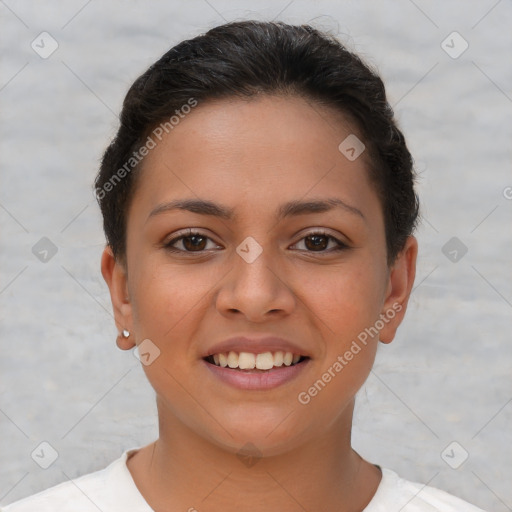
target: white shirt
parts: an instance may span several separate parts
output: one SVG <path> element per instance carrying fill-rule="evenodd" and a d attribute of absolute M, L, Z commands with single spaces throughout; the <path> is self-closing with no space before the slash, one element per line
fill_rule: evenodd
<path fill-rule="evenodd" d="M 120 458 L 114 461 L 104 469 L 67 481 L 3 507 L 0 512 L 99 512 L 153 512 L 137 488 L 126 463 L 128 457 L 139 448 L 124 451 Z M 363 512 L 484 512 L 484 511 L 442 490 L 402 479 L 393 470 L 381 468 L 382 478 L 376 493 Z"/>

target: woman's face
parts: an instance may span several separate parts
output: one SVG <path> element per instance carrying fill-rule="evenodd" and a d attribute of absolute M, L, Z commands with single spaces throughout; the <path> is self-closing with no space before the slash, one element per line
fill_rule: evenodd
<path fill-rule="evenodd" d="M 385 233 L 381 204 L 368 178 L 366 152 L 353 161 L 337 148 L 355 130 L 337 113 L 301 99 L 264 96 L 250 101 L 225 100 L 200 104 L 177 124 L 147 155 L 127 217 L 127 276 L 122 265 L 111 262 L 116 289 L 109 282 L 119 327 L 128 329 L 140 347 L 147 376 L 158 396 L 160 422 L 177 422 L 204 438 L 235 451 L 250 441 L 264 454 L 280 453 L 347 423 L 354 397 L 371 370 L 379 337 L 390 342 L 402 317 L 414 275 L 415 241 L 410 237 L 408 255 L 399 257 L 394 270 L 387 267 Z M 280 364 L 279 350 L 308 357 L 294 366 L 247 372 L 205 361 L 205 355 L 245 352 L 239 363 Z M 198 208 L 172 208 L 173 201 L 205 201 L 213 205 Z M 237 335 L 253 339 L 245 343 L 221 344 Z M 278 337 L 289 342 L 262 343 L 264 337 Z"/>

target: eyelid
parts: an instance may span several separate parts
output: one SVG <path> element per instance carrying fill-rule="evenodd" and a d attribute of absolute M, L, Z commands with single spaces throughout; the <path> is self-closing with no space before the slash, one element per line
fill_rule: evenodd
<path fill-rule="evenodd" d="M 308 228 L 308 230 L 304 232 L 299 233 L 300 238 L 299 241 L 306 237 L 314 235 L 321 235 L 333 238 L 338 240 L 339 242 L 344 243 L 342 239 L 341 241 L 342 236 L 333 232 L 327 228 L 323 228 L 319 227 L 318 228 L 312 227 L 314 228 Z M 348 245 L 348 243 L 345 244 Z"/>
<path fill-rule="evenodd" d="M 168 237 L 164 238 L 163 244 L 167 244 L 170 242 L 175 241 L 179 238 L 196 235 L 207 236 L 210 238 L 206 233 L 200 231 L 200 228 L 186 228 L 173 233 Z"/>

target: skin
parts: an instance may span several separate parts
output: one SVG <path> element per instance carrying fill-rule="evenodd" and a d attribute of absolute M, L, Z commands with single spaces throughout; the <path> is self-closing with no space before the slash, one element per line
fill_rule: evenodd
<path fill-rule="evenodd" d="M 361 458 L 351 447 L 350 438 L 355 395 L 370 373 L 379 341 L 391 343 L 406 310 L 415 275 L 417 241 L 411 235 L 391 268 L 387 266 L 383 209 L 368 177 L 366 153 L 351 162 L 338 150 L 339 143 L 356 130 L 339 113 L 296 97 L 263 96 L 249 101 L 235 99 L 201 103 L 148 154 L 128 212 L 126 261 L 116 260 L 108 246 L 102 255 L 102 273 L 109 287 L 118 330 L 128 329 L 130 338 L 118 337 L 118 347 L 128 350 L 148 338 L 162 351 L 153 363 L 143 368 L 158 397 L 159 439 L 139 450 L 126 463 L 138 488 L 153 510 L 240 511 L 282 510 L 287 511 L 319 510 L 360 511 L 370 502 L 381 480 L 381 470 Z M 206 369 L 201 354 L 212 345 L 236 334 L 273 334 L 294 340 L 312 356 L 307 367 L 293 380 L 270 391 L 242 391 L 222 383 Z M 398 304 L 402 307 L 344 368 L 306 406 L 298 402 L 298 394 L 309 389 L 363 331 Z M 236 216 L 232 221 L 179 209 L 148 216 L 157 205 L 179 198 L 208 199 L 234 209 Z M 295 216 L 278 221 L 274 212 L 286 201 L 320 199 L 336 197 L 360 211 L 364 217 L 343 208 Z M 199 238 L 199 250 L 181 240 L 173 246 L 185 252 L 171 253 L 163 245 L 187 228 L 196 228 L 207 239 Z M 235 250 L 250 235 L 264 250 L 253 263 L 246 262 Z M 325 237 L 319 250 L 306 237 L 320 228 L 347 245 L 346 249 L 334 253 L 335 241 Z M 262 455 L 248 468 L 236 453 L 250 441 Z"/>

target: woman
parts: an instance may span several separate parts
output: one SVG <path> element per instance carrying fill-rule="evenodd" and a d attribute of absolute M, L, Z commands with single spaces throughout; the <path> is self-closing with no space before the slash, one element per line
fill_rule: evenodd
<path fill-rule="evenodd" d="M 109 287 L 121 350 L 137 349 L 146 374 L 157 395 L 159 438 L 145 447 L 128 450 L 107 468 L 61 484 L 5 508 L 5 512 L 40 511 L 182 511 L 280 510 L 293 511 L 479 511 L 476 507 L 441 490 L 404 480 L 391 470 L 365 460 L 351 448 L 351 430 L 355 396 L 371 371 L 379 341 L 390 344 L 405 314 L 415 275 L 417 242 L 413 234 L 418 214 L 412 158 L 387 102 L 383 82 L 368 66 L 334 39 L 308 26 L 248 21 L 225 24 L 171 49 L 134 82 L 124 101 L 118 133 L 105 152 L 96 182 L 96 194 L 102 211 L 107 244 L 101 260 L 101 272 Z"/>

